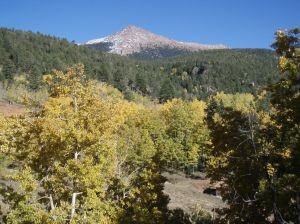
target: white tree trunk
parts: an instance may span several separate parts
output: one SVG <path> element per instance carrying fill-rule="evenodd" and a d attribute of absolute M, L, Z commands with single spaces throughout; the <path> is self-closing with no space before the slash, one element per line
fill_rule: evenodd
<path fill-rule="evenodd" d="M 75 160 L 79 159 L 78 158 L 79 155 L 80 157 L 81 152 L 75 152 L 74 157 Z"/>
<path fill-rule="evenodd" d="M 81 194 L 83 193 L 81 192 L 77 192 L 79 193 L 73 193 L 72 196 L 72 200 L 71 207 L 72 205 L 71 210 L 71 219 L 72 219 L 75 213 L 76 203 L 76 197 Z"/>
<path fill-rule="evenodd" d="M 55 206 L 53 200 L 52 194 L 49 195 L 50 205 L 51 210 L 52 212 L 55 208 Z"/>

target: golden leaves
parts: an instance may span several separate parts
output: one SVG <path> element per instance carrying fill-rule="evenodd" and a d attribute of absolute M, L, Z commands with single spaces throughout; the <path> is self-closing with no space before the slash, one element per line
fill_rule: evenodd
<path fill-rule="evenodd" d="M 224 94 L 226 93 L 223 92 L 219 92 L 214 96 L 210 97 L 209 101 L 211 102 L 213 101 L 215 102 L 219 105 L 221 105 L 226 108 L 226 107 L 235 109 L 235 110 L 243 112 L 247 112 L 255 106 L 254 96 L 252 94 L 248 93 Z"/>
<path fill-rule="evenodd" d="M 16 173 L 11 176 L 11 179 L 18 182 L 25 195 L 29 193 L 32 193 L 37 190 L 38 186 L 38 184 L 36 180 L 30 167 L 25 165 L 21 171 Z"/>
<path fill-rule="evenodd" d="M 271 165 L 273 164 L 268 163 L 266 168 L 267 170 L 268 175 L 271 177 L 275 174 L 275 168 Z"/>
<path fill-rule="evenodd" d="M 292 149 L 288 148 L 286 148 L 281 152 L 279 153 L 282 158 L 285 159 L 291 159 L 292 157 Z"/>

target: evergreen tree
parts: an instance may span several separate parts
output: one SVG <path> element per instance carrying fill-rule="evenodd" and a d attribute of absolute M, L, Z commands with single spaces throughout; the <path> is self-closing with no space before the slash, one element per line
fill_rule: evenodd
<path fill-rule="evenodd" d="M 270 191 L 270 197 L 272 197 L 275 219 L 278 223 L 283 222 L 287 222 L 300 223 L 300 137 L 300 28 L 282 31 L 280 29 L 276 34 L 276 41 L 273 46 L 279 55 L 279 67 L 283 75 L 281 80 L 268 88 L 271 96 L 271 104 L 274 108 L 274 112 L 271 117 L 275 124 L 269 128 L 272 135 L 268 140 L 273 144 L 276 151 L 275 157 L 271 159 L 273 172 L 271 176 Z"/>
<path fill-rule="evenodd" d="M 168 77 L 164 82 L 161 87 L 161 89 L 159 93 L 159 100 L 161 103 L 176 97 L 176 93 L 175 88 L 171 82 L 171 81 Z"/>
<path fill-rule="evenodd" d="M 276 35 L 277 41 L 273 45 L 280 56 L 279 61 L 279 67 L 283 74 L 283 78 L 276 83 L 270 86 L 257 99 L 240 97 L 236 99 L 220 94 L 212 98 L 208 110 L 209 124 L 213 146 L 210 153 L 210 159 L 208 165 L 208 172 L 212 180 L 222 181 L 222 198 L 230 205 L 219 212 L 219 223 L 226 223 L 299 223 L 300 219 L 299 186 L 299 175 L 300 171 L 299 166 L 300 157 L 299 150 L 299 118 L 300 92 L 299 73 L 300 69 L 299 50 L 299 28 L 288 31 L 278 31 Z M 270 106 L 260 106 L 268 101 Z M 260 110 L 267 107 L 268 111 Z"/>

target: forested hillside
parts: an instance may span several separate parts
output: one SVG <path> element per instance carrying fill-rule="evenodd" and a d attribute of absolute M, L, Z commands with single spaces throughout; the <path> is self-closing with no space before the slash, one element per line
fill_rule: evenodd
<path fill-rule="evenodd" d="M 204 51 L 197 53 L 176 57 L 151 61 L 138 60 L 105 53 L 69 42 L 65 39 L 58 38 L 37 33 L 27 32 L 2 28 L 0 32 L 0 78 L 8 87 L 21 77 L 26 79 L 26 86 L 32 89 L 38 89 L 41 85 L 41 77 L 53 69 L 63 70 L 76 63 L 84 63 L 87 77 L 109 83 L 125 93 L 125 98 L 131 99 L 133 90 L 163 102 L 170 98 L 179 97 L 186 99 L 204 98 L 216 91 L 224 91 L 229 93 L 238 92 L 254 92 L 260 87 L 277 80 L 276 57 L 272 50 L 259 50 L 247 49 L 233 50 L 229 49 Z"/>
<path fill-rule="evenodd" d="M 8 90 L 15 85 L 24 85 L 29 88 L 44 90 L 48 93 L 43 101 L 34 102 L 30 96 L 23 98 L 29 109 L 13 116 L 0 114 L 0 202 L 1 208 L 0 221 L 9 224 L 31 223 L 36 224 L 97 223 L 152 224 L 192 224 L 265 223 L 269 224 L 300 223 L 300 127 L 300 29 L 277 31 L 273 47 L 279 57 L 277 62 L 281 78 L 275 82 L 262 87 L 256 94 L 238 92 L 253 92 L 263 84 L 276 79 L 276 73 L 270 76 L 266 68 L 275 69 L 273 52 L 264 50 L 227 50 L 204 52 L 177 58 L 172 58 L 150 62 L 138 61 L 112 55 L 103 54 L 55 38 L 29 33 L 4 30 L 2 34 L 7 39 L 3 47 L 2 81 Z M 209 179 L 217 185 L 215 193 L 223 200 L 225 206 L 204 211 L 202 207 L 196 207 L 194 211 L 187 213 L 179 208 L 173 210 L 168 206 L 169 198 L 164 192 L 165 184 L 171 185 L 171 177 L 167 183 L 163 172 L 171 173 L 180 171 L 192 177 L 195 170 L 204 171 Z M 93 66 L 108 66 L 106 71 L 116 71 L 112 75 L 112 83 L 124 92 L 91 78 L 99 78 Z M 149 101 L 148 104 L 126 100 L 134 95 L 132 90 L 157 98 L 162 102 Z M 182 87 L 183 81 L 206 88 L 206 92 L 195 93 Z M 46 63 L 57 59 L 61 61 L 62 71 L 56 70 L 46 73 L 51 64 Z M 197 96 L 204 96 L 208 93 L 213 93 L 204 100 L 167 99 L 174 96 L 181 96 L 187 99 Z M 83 60 L 87 65 L 79 63 L 64 69 L 71 61 Z M 20 49 L 28 43 L 26 56 L 19 56 Z M 44 69 L 41 74 L 32 72 L 34 67 Z M 42 42 L 48 38 L 56 47 L 45 47 L 50 41 Z M 21 62 L 35 54 L 31 62 Z M 160 87 L 154 95 L 156 84 Z M 134 77 L 131 83 L 128 75 Z M 216 80 L 222 80 L 218 87 Z M 44 61 L 35 56 L 45 57 Z M 241 83 L 236 80 L 224 81 L 230 79 L 239 79 Z M 222 88 L 228 93 L 218 91 Z M 18 42 L 20 37 L 24 42 Z M 69 57 L 67 51 L 73 55 Z"/>

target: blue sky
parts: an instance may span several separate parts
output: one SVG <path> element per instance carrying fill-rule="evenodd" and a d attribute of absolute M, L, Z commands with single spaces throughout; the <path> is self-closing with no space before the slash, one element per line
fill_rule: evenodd
<path fill-rule="evenodd" d="M 135 25 L 149 30 L 155 33 L 169 37 L 177 40 L 198 42 L 207 44 L 222 43 L 234 48 L 268 48 L 273 41 L 274 33 L 278 28 L 290 28 L 300 26 L 300 0 L 176 0 L 154 0 L 150 1 L 134 0 L 108 0 L 104 1 L 98 0 L 0 0 L 0 26 L 25 30 L 30 30 L 65 38 L 81 43 L 88 40 L 108 35 L 119 30 L 128 25 Z"/>

